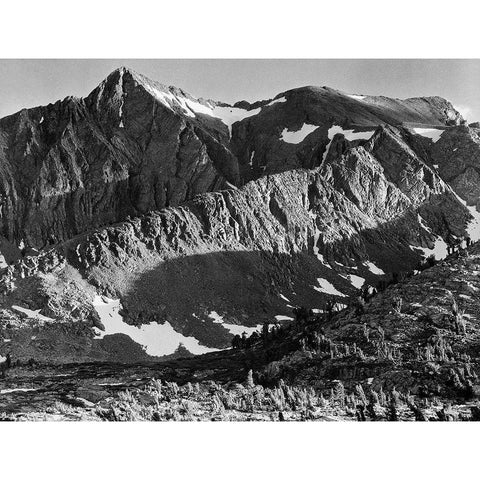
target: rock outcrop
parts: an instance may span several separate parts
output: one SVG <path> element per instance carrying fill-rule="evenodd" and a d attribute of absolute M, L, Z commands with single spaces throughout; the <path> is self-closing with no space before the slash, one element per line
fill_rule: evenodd
<path fill-rule="evenodd" d="M 480 211 L 480 129 L 464 125 L 453 129 L 449 129 L 443 133 L 437 142 L 433 144 L 431 152 L 431 160 L 438 170 L 441 177 L 448 182 L 461 198 L 466 201 L 468 205 L 474 206 Z"/>

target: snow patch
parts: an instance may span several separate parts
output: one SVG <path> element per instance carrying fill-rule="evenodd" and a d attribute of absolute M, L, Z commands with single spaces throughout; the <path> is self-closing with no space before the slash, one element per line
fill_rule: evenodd
<path fill-rule="evenodd" d="M 447 249 L 447 245 L 445 241 L 440 236 L 436 235 L 435 244 L 434 242 L 434 247 L 430 249 L 416 246 L 411 246 L 412 249 L 417 249 L 422 251 L 425 257 L 432 255 L 434 255 L 435 259 L 440 260 L 447 257 L 448 252 Z M 417 218 L 419 223 L 428 233 L 433 234 L 432 230 L 426 225 L 423 218 L 417 213 Z"/>
<path fill-rule="evenodd" d="M 376 266 L 373 262 L 367 261 L 362 263 L 374 274 L 377 275 L 384 275 L 385 273 L 382 269 Z"/>
<path fill-rule="evenodd" d="M 231 137 L 232 131 L 232 125 L 235 123 L 256 115 L 261 112 L 261 108 L 258 108 L 250 110 L 246 110 L 241 108 L 231 107 L 227 107 L 215 106 L 208 114 L 215 117 L 219 118 L 228 128 Z"/>
<path fill-rule="evenodd" d="M 35 391 L 39 389 L 33 388 L 13 388 L 11 389 L 4 389 L 0 390 L 0 394 L 6 394 L 18 392 L 26 392 Z"/>
<path fill-rule="evenodd" d="M 258 324 L 254 327 L 246 327 L 241 325 L 237 325 L 224 323 L 221 325 L 228 330 L 231 334 L 236 335 L 241 335 L 246 332 L 247 336 L 251 335 L 253 332 L 257 331 L 257 332 L 261 330 L 263 326 L 262 324 Z"/>
<path fill-rule="evenodd" d="M 317 278 L 317 282 L 318 282 L 320 286 L 318 287 L 314 286 L 313 288 L 319 292 L 334 295 L 345 297 L 346 297 L 346 295 L 336 289 L 328 280 L 321 278 Z"/>
<path fill-rule="evenodd" d="M 437 237 L 434 244 L 434 248 L 427 248 L 416 246 L 411 246 L 411 249 L 415 250 L 421 250 L 426 258 L 434 254 L 435 260 L 440 260 L 447 257 L 447 245 L 445 241 L 441 237 Z"/>
<path fill-rule="evenodd" d="M 265 107 L 268 107 L 275 104 L 279 103 L 283 103 L 287 101 L 288 100 L 284 97 L 280 97 L 280 98 L 272 100 L 272 101 L 265 105 Z"/>
<path fill-rule="evenodd" d="M 325 259 L 323 255 L 319 251 L 319 250 L 318 246 L 317 246 L 321 231 L 317 228 L 316 227 L 313 242 L 313 252 L 314 254 L 321 263 L 326 267 L 330 269 L 331 269 L 331 267 Z M 315 219 L 317 215 L 313 214 L 313 218 Z"/>
<path fill-rule="evenodd" d="M 315 125 L 304 123 L 300 130 L 294 131 L 290 131 L 286 128 L 282 131 L 281 138 L 284 142 L 292 144 L 298 144 L 302 142 L 305 138 L 319 127 Z"/>
<path fill-rule="evenodd" d="M 341 133 L 348 141 L 361 140 L 369 140 L 372 136 L 374 134 L 374 130 L 361 132 L 356 132 L 352 129 L 348 130 L 344 130 L 341 126 L 336 125 L 332 125 L 329 129 L 327 134 L 328 136 L 329 142 L 327 145 L 323 155 L 323 160 L 325 160 L 327 156 L 332 141 L 335 135 Z"/>
<path fill-rule="evenodd" d="M 469 211 L 473 218 L 467 226 L 466 230 L 469 236 L 473 242 L 480 240 L 480 212 L 478 212 L 475 206 L 468 206 L 466 201 L 459 197 L 452 189 L 452 191 L 457 198 Z"/>
<path fill-rule="evenodd" d="M 216 312 L 212 310 L 208 316 L 208 317 L 213 319 L 213 323 L 223 323 L 223 317 Z"/>
<path fill-rule="evenodd" d="M 135 342 L 141 345 L 147 354 L 153 356 L 159 356 L 168 355 L 174 353 L 181 344 L 189 351 L 194 354 L 201 354 L 219 350 L 201 345 L 198 340 L 193 337 L 187 337 L 176 331 L 168 321 L 163 324 L 152 322 L 138 327 L 125 323 L 119 312 L 121 306 L 120 301 L 97 295 L 94 300 L 93 305 L 100 317 L 106 331 L 96 330 L 100 338 L 110 335 L 121 333 L 127 335 Z"/>
<path fill-rule="evenodd" d="M 193 118 L 198 114 L 206 115 L 217 118 L 225 124 L 228 128 L 230 136 L 232 131 L 232 124 L 260 113 L 261 108 L 249 110 L 237 107 L 212 105 L 207 102 L 201 103 L 196 100 L 181 96 L 177 96 L 169 91 L 163 91 L 147 84 L 144 85 L 147 89 L 156 99 L 169 108 L 172 108 L 173 106 L 180 107 L 184 114 Z"/>
<path fill-rule="evenodd" d="M 219 323 L 233 335 L 240 335 L 245 332 L 247 335 L 251 335 L 254 331 L 258 331 L 262 328 L 263 324 L 258 324 L 254 327 L 247 327 L 240 325 L 231 324 L 225 323 L 222 316 L 215 311 L 211 311 L 208 317 L 213 319 L 213 323 Z"/>
<path fill-rule="evenodd" d="M 18 306 L 14 305 L 11 305 L 13 309 L 25 314 L 25 315 L 29 318 L 37 320 L 41 320 L 50 322 L 54 322 L 55 320 L 49 317 L 40 314 L 41 309 L 36 310 L 32 310 Z"/>
<path fill-rule="evenodd" d="M 356 100 L 362 100 L 367 96 L 361 95 L 349 94 L 351 95 L 346 95 L 349 97 Z"/>
<path fill-rule="evenodd" d="M 328 137 L 331 141 L 335 135 L 341 133 L 345 138 L 350 141 L 359 140 L 369 140 L 373 134 L 374 130 L 355 132 L 353 129 L 345 130 L 340 126 L 336 125 L 332 125 L 328 131 Z"/>
<path fill-rule="evenodd" d="M 365 279 L 359 276 L 351 274 L 350 274 L 346 276 L 350 282 L 355 288 L 359 289 L 364 285 L 365 281 Z"/>
<path fill-rule="evenodd" d="M 433 143 L 436 143 L 444 132 L 445 131 L 441 129 L 431 128 L 413 128 L 413 131 L 417 134 L 431 139 Z"/>
<path fill-rule="evenodd" d="M 251 156 L 250 154 L 249 165 L 251 168 L 253 165 L 253 160 L 255 152 L 256 151 L 252 151 Z"/>

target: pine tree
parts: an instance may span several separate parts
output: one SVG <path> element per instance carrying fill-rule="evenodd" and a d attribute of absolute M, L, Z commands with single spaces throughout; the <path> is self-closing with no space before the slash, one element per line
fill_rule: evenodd
<path fill-rule="evenodd" d="M 248 372 L 246 382 L 246 387 L 249 388 L 253 388 L 255 385 L 253 378 L 253 371 L 251 368 Z"/>

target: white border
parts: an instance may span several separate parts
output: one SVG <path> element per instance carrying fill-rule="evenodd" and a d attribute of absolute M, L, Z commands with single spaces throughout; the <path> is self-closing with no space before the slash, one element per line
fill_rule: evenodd
<path fill-rule="evenodd" d="M 23 0 L 19 2 L 4 2 L 1 7 L 0 57 L 5 58 L 473 58 L 479 57 L 478 26 L 478 8 L 475 1 L 469 0 L 454 2 L 443 0 L 403 0 L 399 2 L 388 2 L 384 0 L 341 0 L 337 1 L 305 0 L 288 1 L 244 0 L 231 1 L 217 0 L 167 2 L 156 0 L 86 0 L 68 3 L 63 0 Z"/>
<path fill-rule="evenodd" d="M 106 479 L 110 480 L 164 478 L 241 480 L 263 478 L 296 480 L 313 478 L 385 480 L 475 478 L 477 451 L 474 435 L 477 431 L 476 424 L 430 423 L 303 423 L 215 423 L 79 424 L 51 423 L 47 424 L 5 424 L 1 426 L 2 442 L 2 478 L 63 480 Z"/>
<path fill-rule="evenodd" d="M 244 0 L 229 2 L 216 0 L 169 2 L 132 0 L 66 2 L 58 0 L 24 1 L 1 5 L 0 58 L 480 58 L 478 35 L 478 12 L 473 1 L 449 2 L 436 0 L 389 2 L 377 0 L 324 2 L 318 1 L 278 1 Z M 77 425 L 55 424 L 3 424 L 0 428 L 1 478 L 70 479 L 177 478 L 212 479 L 278 478 L 299 479 L 312 478 L 425 479 L 471 478 L 477 453 L 473 434 L 477 425 L 457 424 L 205 424 L 132 424 L 128 425 L 86 424 Z"/>

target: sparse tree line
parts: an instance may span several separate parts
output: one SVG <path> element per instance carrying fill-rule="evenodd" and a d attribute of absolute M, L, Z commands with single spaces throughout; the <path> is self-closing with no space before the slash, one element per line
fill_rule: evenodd
<path fill-rule="evenodd" d="M 349 393 L 341 380 L 333 380 L 327 390 L 320 392 L 311 387 L 291 386 L 281 379 L 275 387 L 265 387 L 254 382 L 255 375 L 250 369 L 244 383 L 231 383 L 223 385 L 213 381 L 180 385 L 174 382 L 163 382 L 159 380 L 153 380 L 142 389 L 130 390 L 120 393 L 103 404 L 96 406 L 95 412 L 101 419 L 120 421 L 194 421 L 209 420 L 216 421 L 253 419 L 254 420 L 283 421 L 294 420 L 299 421 L 322 420 L 331 417 L 364 421 L 433 421 L 478 420 L 480 416 L 480 406 L 473 405 L 463 410 L 434 398 L 417 398 L 408 393 L 402 393 L 393 388 L 387 391 L 381 387 L 375 388 L 358 383 L 353 385 Z M 58 402 L 52 409 L 68 415 L 72 410 L 68 405 Z"/>
<path fill-rule="evenodd" d="M 358 295 L 349 299 L 348 305 L 337 302 L 329 298 L 324 305 L 323 314 L 314 314 L 312 310 L 303 306 L 292 309 L 295 316 L 295 325 L 301 328 L 308 324 L 323 320 L 330 321 L 336 313 L 347 310 L 352 311 L 355 316 L 360 316 L 364 313 L 366 305 L 379 293 L 384 291 L 389 287 L 397 284 L 421 272 L 434 266 L 439 262 L 431 255 L 419 263 L 413 271 L 392 272 L 389 278 L 379 280 L 375 286 L 367 284 L 360 288 Z M 253 332 L 249 337 L 245 332 L 241 335 L 235 335 L 230 343 L 234 349 L 247 349 L 260 344 L 266 345 L 273 340 L 284 338 L 297 329 L 290 324 L 286 325 L 273 324 L 265 322 L 261 332 Z M 477 242 L 472 242 L 469 236 L 455 240 L 451 239 L 448 245 L 449 256 L 469 254 L 466 250 L 471 245 Z M 453 322 L 456 332 L 465 334 L 465 324 L 463 312 L 459 312 L 455 302 L 455 308 L 452 304 Z M 402 308 L 402 298 L 395 295 L 392 299 L 392 310 L 399 314 Z"/>

